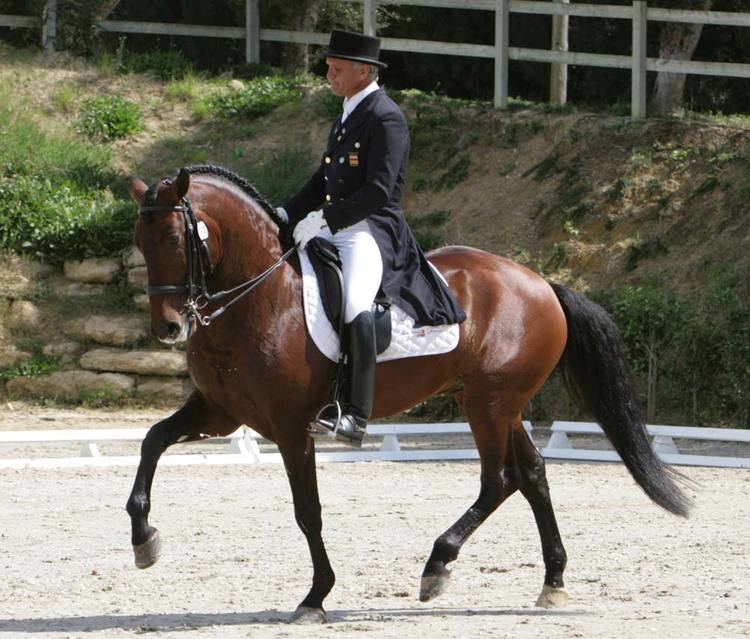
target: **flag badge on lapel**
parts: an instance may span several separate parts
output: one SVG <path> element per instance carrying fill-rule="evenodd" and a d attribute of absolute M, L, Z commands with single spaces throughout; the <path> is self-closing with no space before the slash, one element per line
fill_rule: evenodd
<path fill-rule="evenodd" d="M 348 157 L 349 165 L 354 168 L 355 168 L 359 166 L 359 160 L 358 153 L 356 152 L 350 152 L 348 153 Z"/>

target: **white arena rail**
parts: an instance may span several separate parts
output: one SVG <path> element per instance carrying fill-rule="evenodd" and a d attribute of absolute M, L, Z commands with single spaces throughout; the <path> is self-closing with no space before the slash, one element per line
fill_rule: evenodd
<path fill-rule="evenodd" d="M 750 458 L 726 456 L 685 454 L 680 452 L 675 440 L 696 440 L 750 444 L 750 430 L 681 426 L 648 425 L 647 429 L 652 438 L 652 447 L 664 462 L 677 465 L 750 468 Z M 569 435 L 594 435 L 605 436 L 598 424 L 561 421 L 552 424 L 550 441 L 540 451 L 546 459 L 590 461 L 620 461 L 619 455 L 612 450 L 574 448 Z"/>
<path fill-rule="evenodd" d="M 470 448 L 440 448 L 439 438 L 452 435 L 470 435 L 468 423 L 437 423 L 433 424 L 370 424 L 363 450 L 343 449 L 332 440 L 319 446 L 316 457 L 319 462 L 463 460 L 479 458 L 472 442 Z M 140 455 L 103 455 L 98 444 L 117 442 L 140 442 L 148 429 L 108 429 L 17 431 L 0 432 L 0 445 L 30 446 L 63 443 L 80 445 L 78 456 L 0 458 L 0 468 L 49 468 L 95 466 L 137 465 Z M 702 440 L 750 444 L 750 430 L 671 426 L 648 426 L 653 448 L 663 460 L 671 464 L 745 468 L 750 468 L 750 457 L 683 454 L 674 440 Z M 613 450 L 593 447 L 603 434 L 598 424 L 559 421 L 552 424 L 550 441 L 540 451 L 547 460 L 618 462 L 620 457 Z M 224 452 L 165 453 L 160 463 L 165 465 L 282 463 L 279 452 L 262 452 L 258 443 L 266 442 L 251 429 L 243 427 L 227 437 L 205 440 L 228 445 Z M 587 443 L 581 448 L 573 445 L 579 437 Z M 529 422 L 524 422 L 524 427 L 531 436 L 533 428 Z M 404 447 L 399 437 L 410 437 L 409 445 Z M 380 438 L 379 446 L 368 445 L 376 438 Z M 430 447 L 418 447 L 431 439 Z M 181 449 L 192 445 L 183 444 Z"/>

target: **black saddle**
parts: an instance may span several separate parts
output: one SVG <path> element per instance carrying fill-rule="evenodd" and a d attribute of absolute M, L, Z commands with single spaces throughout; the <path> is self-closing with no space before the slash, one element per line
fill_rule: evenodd
<path fill-rule="evenodd" d="M 341 269 L 341 262 L 336 248 L 333 244 L 322 238 L 314 237 L 307 245 L 308 256 L 315 272 L 318 283 L 325 314 L 338 334 L 343 345 L 345 341 L 343 315 L 343 275 Z M 389 301 L 381 293 L 375 299 L 372 310 L 375 320 L 376 344 L 376 352 L 380 354 L 387 349 L 391 342 L 392 331 L 390 305 Z"/>

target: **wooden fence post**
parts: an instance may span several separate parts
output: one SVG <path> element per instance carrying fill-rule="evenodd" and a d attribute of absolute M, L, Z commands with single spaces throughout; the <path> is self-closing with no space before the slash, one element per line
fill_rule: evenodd
<path fill-rule="evenodd" d="M 550 102 L 554 104 L 563 105 L 567 103 L 567 89 L 568 65 L 564 63 L 551 65 L 550 78 Z M 557 52 L 567 52 L 569 49 L 569 15 L 554 15 L 552 19 L 552 35 L 551 50 Z M 554 0 L 555 2 L 563 4 L 569 4 L 570 0 Z"/>
<path fill-rule="evenodd" d="M 246 39 L 246 62 L 249 64 L 260 64 L 260 22 L 259 15 L 258 0 L 246 0 Z"/>
<path fill-rule="evenodd" d="M 364 0 L 363 5 L 363 34 L 370 36 L 375 36 L 377 28 L 377 0 Z"/>
<path fill-rule="evenodd" d="M 509 44 L 509 0 L 497 0 L 497 4 L 495 10 L 495 50 L 494 73 L 494 106 L 497 108 L 506 108 L 508 103 L 508 62 L 509 58 L 508 54 Z"/>
<path fill-rule="evenodd" d="M 57 8 L 57 0 L 48 0 L 43 10 L 42 23 L 42 45 L 46 52 L 55 52 L 56 36 Z"/>
<path fill-rule="evenodd" d="M 647 84 L 646 86 L 647 71 L 647 2 L 643 0 L 633 0 L 632 17 L 632 77 L 631 100 L 631 118 L 636 119 L 646 118 Z"/>

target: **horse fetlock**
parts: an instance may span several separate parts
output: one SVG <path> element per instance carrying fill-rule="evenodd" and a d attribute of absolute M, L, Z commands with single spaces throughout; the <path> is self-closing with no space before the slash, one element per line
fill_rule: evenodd
<path fill-rule="evenodd" d="M 446 534 L 440 537 L 435 541 L 428 565 L 432 563 L 446 564 L 456 560 L 458 556 L 460 545 L 454 537 Z"/>
<path fill-rule="evenodd" d="M 161 542 L 159 533 L 157 529 L 152 528 L 150 533 L 144 542 L 133 546 L 135 565 L 140 569 L 148 568 L 157 562 L 161 554 Z"/>
<path fill-rule="evenodd" d="M 145 494 L 132 494 L 129 499 L 126 505 L 126 511 L 131 518 L 142 517 L 147 517 L 150 510 L 149 500 Z"/>

